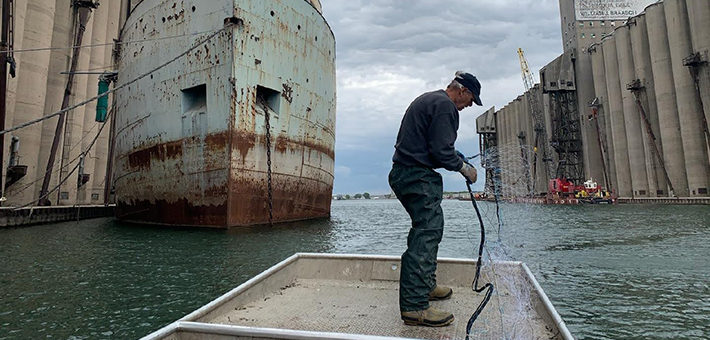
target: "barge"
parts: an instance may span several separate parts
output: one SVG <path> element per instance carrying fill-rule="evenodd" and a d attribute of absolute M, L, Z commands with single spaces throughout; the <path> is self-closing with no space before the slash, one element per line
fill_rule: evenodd
<path fill-rule="evenodd" d="M 193 2 L 182 0 L 143 0 L 135 2 L 121 32 L 121 41 L 142 43 L 123 43 L 117 59 L 119 70 L 116 86 L 128 83 L 192 47 L 219 30 L 225 30 L 174 63 L 151 74 L 116 95 L 114 186 L 119 219 L 132 222 L 177 226 L 199 226 L 223 228 L 329 217 L 334 174 L 336 89 L 335 70 L 335 37 L 321 12 L 319 0 L 220 0 Z"/>
<path fill-rule="evenodd" d="M 438 259 L 437 283 L 452 287 L 455 292 L 451 300 L 432 302 L 434 307 L 452 311 L 456 318 L 452 325 L 440 328 L 405 326 L 400 319 L 398 297 L 400 258 L 388 256 L 314 254 L 296 254 L 183 318 L 143 338 L 149 340 L 217 339 L 222 340 L 267 339 L 465 339 L 468 318 L 483 299 L 483 295 L 472 291 L 471 284 L 476 265 L 475 260 L 457 259 Z M 561 318 L 526 265 L 520 262 L 497 262 L 482 268 L 481 282 L 493 282 L 496 288 L 490 301 L 471 329 L 471 339 L 551 339 L 570 340 L 574 339 Z"/>

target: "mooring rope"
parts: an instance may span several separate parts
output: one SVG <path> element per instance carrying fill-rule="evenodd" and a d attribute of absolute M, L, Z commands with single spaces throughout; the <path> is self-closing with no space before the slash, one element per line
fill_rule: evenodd
<path fill-rule="evenodd" d="M 70 111 L 94 101 L 102 97 L 107 96 L 132 84 L 148 76 L 169 65 L 198 48 L 231 26 L 233 24 L 227 24 L 226 26 L 216 31 L 209 36 L 196 43 L 186 51 L 148 72 L 141 75 L 136 78 L 113 89 L 74 105 L 53 113 L 6 130 L 0 131 L 0 136 L 27 127 Z"/>

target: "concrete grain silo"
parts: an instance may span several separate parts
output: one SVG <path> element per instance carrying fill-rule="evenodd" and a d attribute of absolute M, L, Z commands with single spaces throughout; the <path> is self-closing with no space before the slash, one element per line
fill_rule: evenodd
<path fill-rule="evenodd" d="M 704 127 L 708 133 L 708 121 L 710 121 L 710 20 L 710 1 L 704 0 L 686 0 L 690 24 L 690 29 L 694 54 L 687 57 L 686 63 L 697 76 L 699 87 L 700 96 L 703 103 L 705 118 Z M 706 139 L 710 139 L 710 134 L 706 134 Z"/>
<path fill-rule="evenodd" d="M 685 159 L 675 88 L 666 21 L 663 2 L 649 6 L 645 11 L 646 13 L 647 28 L 649 40 L 649 49 L 656 93 L 656 100 L 659 118 L 660 133 L 666 169 L 670 177 L 675 196 L 688 197 L 688 182 L 685 167 Z"/>
<path fill-rule="evenodd" d="M 26 17 L 27 5 L 27 1 L 16 1 L 13 6 L 14 12 L 13 16 L 15 28 L 14 37 L 14 50 L 22 50 L 25 31 L 24 26 Z M 5 128 L 11 127 L 14 119 L 17 89 L 18 83 L 17 78 L 12 78 L 8 76 L 6 99 Z M 7 174 L 10 162 L 12 142 L 12 134 L 4 134 L 3 166 L 3 171 L 0 185 L 5 185 L 4 195 L 8 199 L 7 191 L 11 189 L 6 185 Z M 22 53 L 16 53 L 12 56 L 18 66 L 22 63 Z M 2 10 L 2 2 L 0 2 L 0 10 Z M 3 205 L 13 204 L 11 201 Z M 27 165 L 25 160 L 23 165 Z"/>
<path fill-rule="evenodd" d="M 111 180 L 107 178 L 107 162 L 102 162 L 96 161 L 92 175 L 92 183 L 90 199 L 91 204 L 96 204 L 104 201 L 104 195 L 110 192 L 111 186 L 108 187 L 109 191 L 105 193 L 107 181 L 111 184 Z M 107 27 L 104 41 L 109 41 L 115 37 L 118 37 L 119 31 L 118 27 L 119 23 L 119 13 L 121 5 L 119 1 L 112 1 L 107 5 L 109 16 L 107 22 Z M 96 159 L 107 159 L 109 156 L 109 147 L 111 130 L 108 127 L 103 129 L 94 147 L 96 151 Z M 114 63 L 112 46 L 107 46 L 104 48 L 103 65 L 103 70 L 108 71 L 116 71 Z M 110 106 L 114 96 L 110 95 L 108 102 Z"/>
<path fill-rule="evenodd" d="M 689 196 L 694 197 L 706 197 L 710 183 L 710 167 L 708 163 L 708 155 L 702 119 L 704 115 L 701 106 L 701 101 L 695 87 L 695 82 L 688 69 L 682 61 L 692 53 L 693 49 L 690 31 L 690 26 L 686 4 L 685 0 L 665 0 L 664 5 L 673 72 L 684 151 L 686 168 L 689 186 Z"/>
<path fill-rule="evenodd" d="M 83 165 L 80 167 L 77 197 L 76 203 L 86 205 L 92 202 L 91 197 L 94 180 L 103 174 L 96 174 L 94 173 L 97 156 L 98 146 L 93 148 L 83 160 Z M 96 113 L 97 103 L 94 101 L 83 107 L 83 113 L 81 109 L 76 111 L 83 118 L 81 138 L 81 150 L 86 150 L 97 136 L 99 125 L 96 121 Z M 92 45 L 102 43 L 106 38 L 107 24 L 109 16 L 109 8 L 108 4 L 94 10 L 91 37 L 90 41 Z M 89 62 L 87 70 L 100 70 L 105 64 L 105 46 L 96 46 L 90 50 Z M 99 77 L 98 73 L 85 76 L 87 82 L 85 96 L 85 98 L 96 96 Z"/>
<path fill-rule="evenodd" d="M 17 92 L 14 99 L 15 103 L 13 110 L 15 114 L 10 124 L 6 122 L 6 126 L 17 126 L 42 117 L 44 113 L 44 102 L 47 91 L 48 68 L 50 56 L 48 51 L 26 53 L 18 67 L 17 76 Z M 7 190 L 6 196 L 13 199 L 9 202 L 27 203 L 36 199 L 36 193 L 32 190 L 25 190 L 29 186 L 33 186 L 33 182 L 43 171 L 37 169 L 36 162 L 39 152 L 39 137 L 42 130 L 41 125 L 36 124 L 16 131 L 11 135 L 19 141 L 19 163 L 27 166 L 26 174 L 15 181 Z M 51 47 L 52 41 L 52 33 L 54 18 L 55 0 L 41 0 L 28 3 L 25 22 L 23 44 L 23 49 L 38 49 Z M 12 178 L 14 177 L 11 171 L 3 171 Z M 12 143 L 5 146 L 12 148 Z"/>
<path fill-rule="evenodd" d="M 523 172 L 523 162 L 521 156 L 521 147 L 520 138 L 519 138 L 522 126 L 521 121 L 522 112 L 521 97 L 523 96 L 518 96 L 513 102 L 512 118 L 511 155 L 511 172 L 513 183 L 513 196 L 520 196 L 523 191 L 522 189 L 525 185 L 525 180 L 522 176 Z"/>
<path fill-rule="evenodd" d="M 592 67 L 594 78 L 595 93 L 599 102 L 598 119 L 604 153 L 604 161 L 609 182 L 606 188 L 615 192 L 618 185 L 616 174 L 616 164 L 614 160 L 614 141 L 611 130 L 611 112 L 609 106 L 606 73 L 601 43 L 596 43 L 588 48 L 591 57 Z"/>
<path fill-rule="evenodd" d="M 649 197 L 649 187 L 646 166 L 646 158 L 642 135 L 644 132 L 642 126 L 640 113 L 634 95 L 626 87 L 635 80 L 635 70 L 631 45 L 630 33 L 628 26 L 623 26 L 616 29 L 614 33 L 617 51 L 623 107 L 624 120 L 626 131 L 627 141 L 627 145 L 631 170 L 633 197 Z"/>
<path fill-rule="evenodd" d="M 631 172 L 624 119 L 624 106 L 622 98 L 622 90 L 621 81 L 619 75 L 619 66 L 616 42 L 616 37 L 612 35 L 602 39 L 602 48 L 604 57 L 609 103 L 609 109 L 611 124 L 611 128 L 614 150 L 614 161 L 616 165 L 616 175 L 618 183 L 617 190 L 619 197 L 633 197 Z"/>
<path fill-rule="evenodd" d="M 68 87 L 70 76 L 64 72 L 70 71 L 73 50 L 80 54 L 75 71 L 86 73 L 94 69 L 111 71 L 113 41 L 118 38 L 117 29 L 120 1 L 102 1 L 14 0 L 13 18 L 14 22 L 13 47 L 17 78 L 8 77 L 5 127 L 10 128 L 40 118 L 60 110 L 67 90 L 72 96 L 72 103 L 78 103 L 97 94 L 96 74 L 89 81 L 87 76 L 76 76 Z M 46 175 L 51 175 L 51 180 L 47 184 L 47 189 L 56 191 L 48 196 L 50 205 L 104 204 L 103 194 L 90 201 L 88 193 L 77 201 L 77 188 L 81 178 L 76 171 L 72 173 L 70 166 L 77 164 L 78 156 L 88 145 L 95 135 L 87 135 L 83 128 L 85 122 L 90 122 L 94 127 L 95 107 L 91 104 L 68 112 L 70 129 L 65 129 L 62 123 L 60 133 L 56 134 L 59 116 L 4 134 L 4 146 L 3 183 L 6 187 L 4 207 L 39 203 L 40 193 Z M 85 173 L 103 182 L 106 173 L 94 174 L 96 167 L 105 169 L 109 158 L 107 153 L 98 150 L 107 147 L 108 139 L 104 138 L 93 146 Z M 89 18 L 99 17 L 83 29 L 83 39 L 77 42 L 78 34 L 81 30 L 77 13 L 85 8 Z M 54 162 L 47 171 L 52 145 L 56 146 Z M 106 46 L 71 48 L 71 46 L 91 44 Z M 111 22 L 114 26 L 113 34 L 106 32 Z M 76 127 L 76 122 L 81 122 L 81 128 Z"/>
<path fill-rule="evenodd" d="M 633 91 L 641 103 L 640 114 L 642 108 L 644 113 L 641 117 L 642 136 L 643 137 L 646 161 L 647 175 L 649 183 L 649 196 L 654 197 L 668 196 L 668 183 L 664 169 L 664 165 L 661 161 L 663 157 L 658 111 L 656 100 L 656 91 L 653 76 L 646 17 L 645 13 L 629 20 L 628 24 L 631 40 L 635 70 L 635 78 L 638 88 Z"/>
<path fill-rule="evenodd" d="M 506 146 L 508 143 L 508 135 L 509 127 L 507 114 L 508 112 L 508 105 L 506 105 L 500 109 L 497 115 L 498 137 L 498 149 L 497 151 L 499 155 L 499 168 L 501 175 L 500 179 L 501 181 L 501 194 L 506 198 L 508 194 L 509 174 L 507 173 L 508 165 L 508 159 L 507 152 L 505 152 Z"/>

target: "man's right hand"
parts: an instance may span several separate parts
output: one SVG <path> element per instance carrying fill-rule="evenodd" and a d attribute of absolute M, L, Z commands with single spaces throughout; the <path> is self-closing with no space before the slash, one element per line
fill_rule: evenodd
<path fill-rule="evenodd" d="M 472 183 L 475 183 L 477 180 L 477 172 L 476 168 L 466 163 L 464 163 L 463 167 L 459 171 L 464 177 Z"/>

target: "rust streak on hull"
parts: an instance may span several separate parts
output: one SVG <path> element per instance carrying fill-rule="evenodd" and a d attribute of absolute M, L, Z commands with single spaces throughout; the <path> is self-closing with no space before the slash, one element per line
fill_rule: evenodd
<path fill-rule="evenodd" d="M 119 85 L 140 75 L 143 70 L 153 67 L 166 55 L 177 55 L 194 42 L 193 32 L 221 29 L 225 20 L 239 22 L 174 64 L 116 94 L 117 130 L 121 131 L 116 140 L 116 175 L 113 179 L 120 219 L 151 224 L 212 227 L 220 228 L 266 224 L 269 220 L 268 173 L 272 175 L 274 222 L 282 222 L 325 217 L 329 217 L 333 184 L 334 164 L 336 88 L 335 69 L 335 39 L 325 19 L 307 1 L 255 0 L 194 2 L 184 12 L 181 2 L 162 0 L 141 0 L 130 13 L 121 35 L 126 41 L 179 36 L 169 40 L 156 40 L 154 49 L 132 44 L 123 46 L 118 59 Z M 271 133 L 271 168 L 267 164 L 267 125 Z M 268 123 L 264 109 L 271 109 Z"/>
<path fill-rule="evenodd" d="M 152 160 L 164 161 L 169 158 L 177 158 L 182 156 L 183 149 L 182 146 L 182 140 L 173 142 L 157 145 L 134 152 L 128 156 L 129 164 L 132 168 L 150 169 Z"/>

